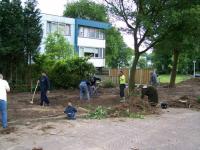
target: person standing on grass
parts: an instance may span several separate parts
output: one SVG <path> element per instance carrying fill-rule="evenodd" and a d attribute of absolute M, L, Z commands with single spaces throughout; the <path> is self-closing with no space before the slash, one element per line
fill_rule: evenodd
<path fill-rule="evenodd" d="M 154 72 L 150 72 L 150 85 L 154 86 L 155 88 L 157 85 L 157 75 L 155 71 Z"/>
<path fill-rule="evenodd" d="M 2 124 L 3 128 L 7 128 L 7 92 L 11 91 L 10 90 L 10 88 L 8 82 L 5 80 L 3 80 L 3 76 L 4 75 L 0 74 L 0 109 Z"/>
<path fill-rule="evenodd" d="M 38 82 L 39 82 L 40 86 L 41 96 L 41 100 L 40 104 L 42 107 L 44 103 L 46 103 L 48 107 L 49 105 L 49 101 L 47 95 L 48 92 L 49 94 L 50 84 L 49 79 L 48 78 L 46 74 L 46 73 L 43 72 L 41 77 Z"/>
<path fill-rule="evenodd" d="M 121 98 L 120 102 L 125 102 L 125 96 L 124 91 L 126 84 L 125 86 L 126 82 L 126 79 L 124 74 L 122 70 L 121 70 L 119 74 L 120 78 L 119 76 L 120 90 L 120 98 Z"/>

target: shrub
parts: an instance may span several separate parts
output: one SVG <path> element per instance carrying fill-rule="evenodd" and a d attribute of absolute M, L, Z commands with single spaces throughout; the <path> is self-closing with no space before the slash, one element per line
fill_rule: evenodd
<path fill-rule="evenodd" d="M 92 111 L 88 114 L 87 118 L 94 119 L 100 119 L 108 117 L 107 116 L 107 109 L 101 106 L 99 106 L 93 111 Z"/>
<path fill-rule="evenodd" d="M 103 87 L 106 88 L 111 88 L 115 87 L 115 84 L 110 80 L 107 80 L 103 81 Z"/>
<path fill-rule="evenodd" d="M 93 65 L 87 62 L 87 59 L 85 58 L 73 57 L 75 58 L 68 58 L 68 59 L 63 61 L 59 61 L 56 63 L 55 64 L 52 69 L 49 76 L 55 86 L 58 87 L 66 88 L 73 87 L 77 87 L 81 80 L 82 80 L 87 78 L 89 74 L 91 74 L 95 72 L 95 69 Z"/>

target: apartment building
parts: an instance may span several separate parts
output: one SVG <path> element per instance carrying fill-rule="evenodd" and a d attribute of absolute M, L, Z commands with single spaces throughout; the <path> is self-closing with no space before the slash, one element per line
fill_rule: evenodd
<path fill-rule="evenodd" d="M 110 28 L 110 24 L 102 22 L 77 18 L 71 18 L 52 15 L 46 14 L 42 14 L 42 19 L 41 19 L 43 27 L 43 35 L 42 42 L 40 46 L 40 51 L 44 53 L 45 47 L 45 46 L 44 42 L 49 33 L 59 32 L 60 33 L 68 40 L 70 44 L 74 46 L 75 53 L 80 57 L 90 56 L 89 62 L 93 63 L 95 67 L 105 67 L 105 49 L 106 45 L 105 36 L 105 30 L 109 28 Z"/>

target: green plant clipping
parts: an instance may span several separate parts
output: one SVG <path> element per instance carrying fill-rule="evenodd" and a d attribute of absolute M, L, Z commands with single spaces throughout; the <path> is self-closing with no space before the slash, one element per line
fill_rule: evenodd
<path fill-rule="evenodd" d="M 90 112 L 87 117 L 87 118 L 92 119 L 102 119 L 107 117 L 107 109 L 101 106 L 98 106 L 95 110 Z"/>
<path fill-rule="evenodd" d="M 200 103 L 200 96 L 197 97 L 197 102 Z"/>
<path fill-rule="evenodd" d="M 144 119 L 144 115 L 136 113 L 130 113 L 129 116 L 129 118 L 133 118 Z"/>

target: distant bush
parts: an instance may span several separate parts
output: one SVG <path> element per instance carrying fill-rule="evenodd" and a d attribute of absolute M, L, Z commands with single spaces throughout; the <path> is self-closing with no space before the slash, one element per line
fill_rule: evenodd
<path fill-rule="evenodd" d="M 102 82 L 104 83 L 101 85 L 105 88 L 111 88 L 115 87 L 115 84 L 110 80 L 106 80 Z"/>
<path fill-rule="evenodd" d="M 56 87 L 68 88 L 73 87 L 77 87 L 81 80 L 88 78 L 88 75 L 95 72 L 95 70 L 94 66 L 90 63 L 88 63 L 86 58 L 72 57 L 74 58 L 69 58 L 66 60 L 62 61 L 58 61 L 53 67 L 49 75 L 51 80 Z"/>

